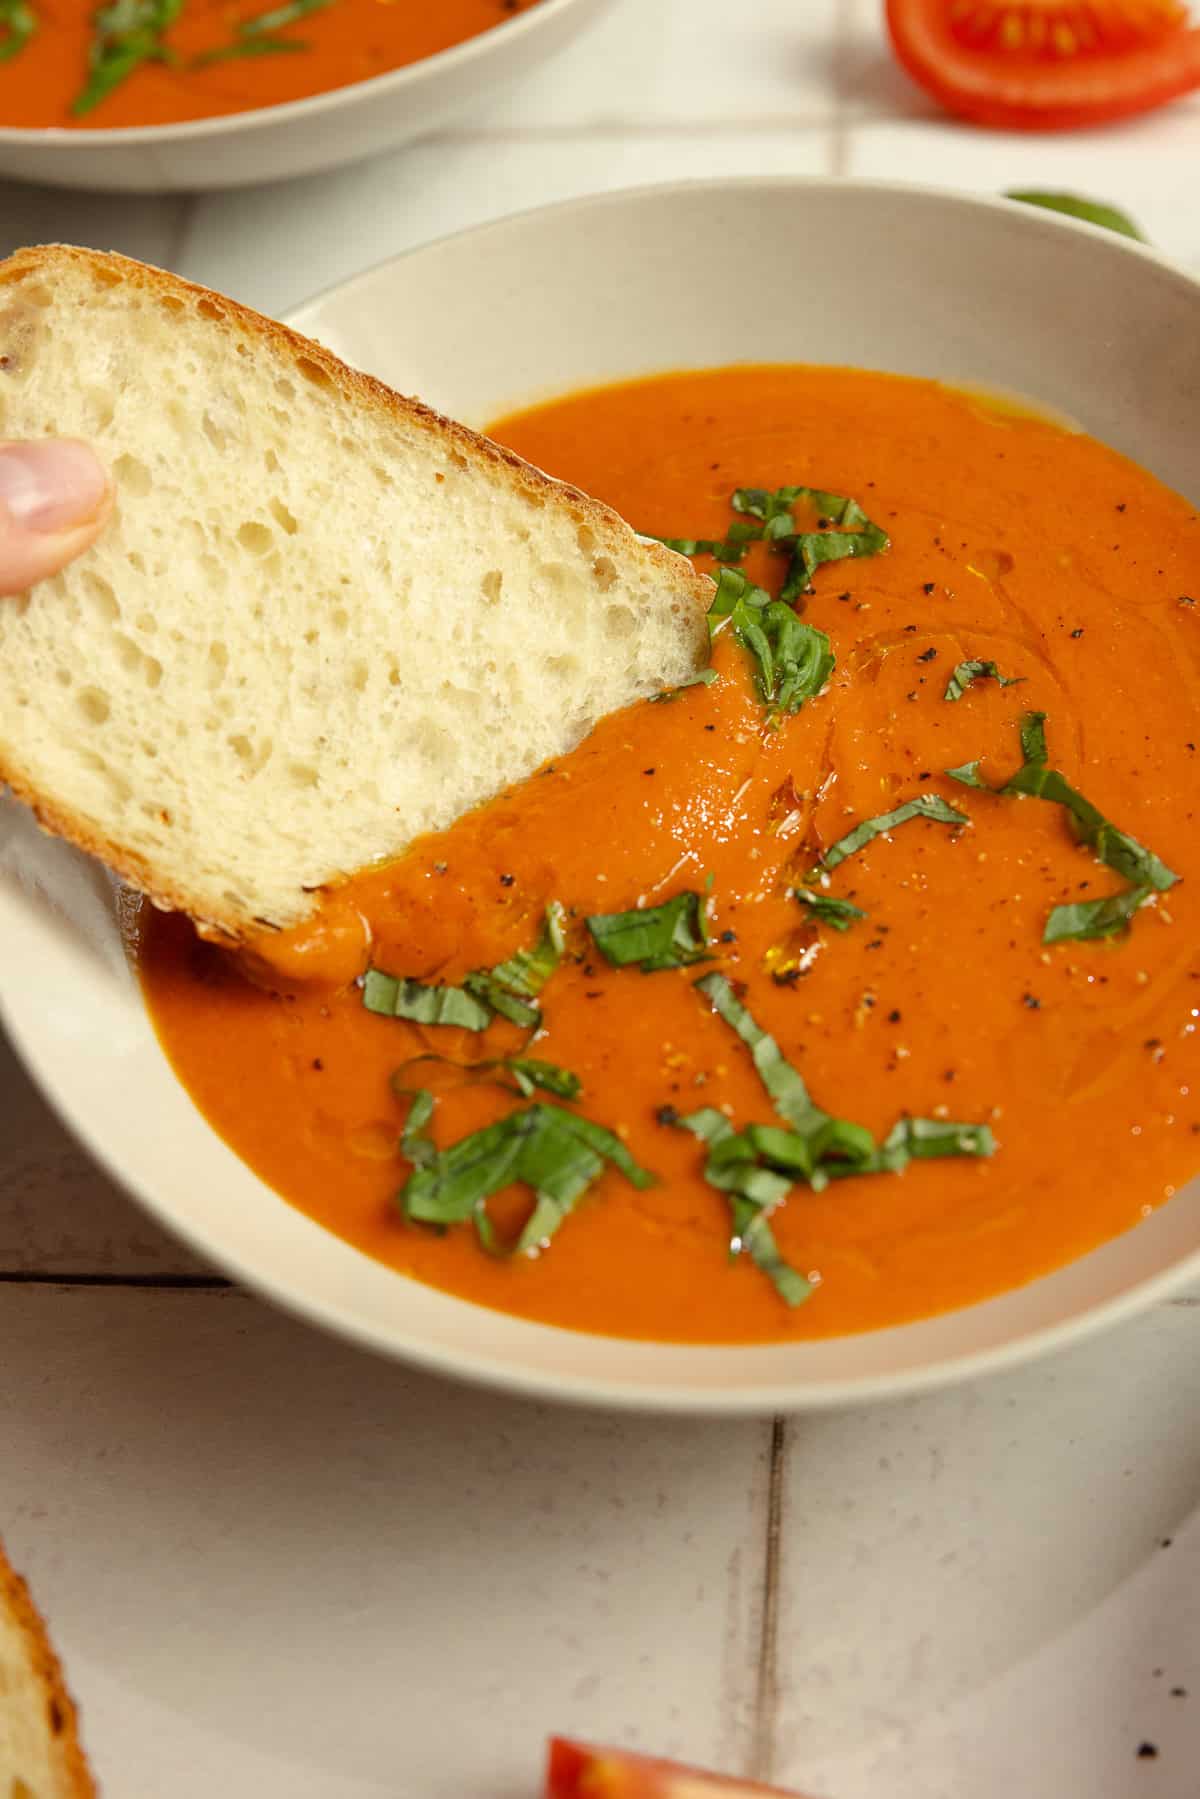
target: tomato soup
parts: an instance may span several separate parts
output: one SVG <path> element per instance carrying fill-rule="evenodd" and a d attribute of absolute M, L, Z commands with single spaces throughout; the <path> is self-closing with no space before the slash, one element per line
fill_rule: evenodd
<path fill-rule="evenodd" d="M 394 1269 L 484 1305 L 576 1330 L 677 1341 L 746 1342 L 863 1332 L 959 1307 L 1029 1281 L 1134 1225 L 1200 1169 L 1200 835 L 1198 829 L 1200 522 L 1193 507 L 1100 443 L 935 384 L 845 369 L 746 367 L 649 379 L 570 397 L 497 422 L 492 434 L 530 460 L 608 501 L 641 530 L 690 543 L 701 568 L 722 574 L 711 676 L 607 718 L 573 751 L 454 825 L 329 894 L 317 924 L 271 949 L 276 974 L 254 977 L 179 919 L 144 911 L 139 951 L 146 996 L 168 1058 L 214 1127 L 286 1200 Z M 319 952 L 360 915 L 370 921 L 372 974 L 355 985 Z"/>
<path fill-rule="evenodd" d="M 240 112 L 305 98 L 408 65 L 496 27 L 535 4 L 535 0 L 333 0 L 156 0 L 138 9 L 138 18 L 122 25 L 117 7 L 97 7 L 93 0 L 29 0 L 7 15 L 0 41 L 0 125 L 12 127 L 101 127 L 155 126 Z"/>

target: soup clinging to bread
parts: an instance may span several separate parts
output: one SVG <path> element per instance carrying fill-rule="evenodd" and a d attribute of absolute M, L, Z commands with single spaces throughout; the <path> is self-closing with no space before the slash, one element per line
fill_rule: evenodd
<path fill-rule="evenodd" d="M 96 7 L 93 0 L 15 0 L 0 21 L 0 126 L 31 128 L 75 125 L 106 128 L 162 125 L 231 114 L 306 98 L 406 66 L 485 32 L 537 4 L 539 0 L 438 0 L 434 6 L 411 0 L 267 0 L 144 0 Z"/>
<path fill-rule="evenodd" d="M 605 718 L 576 749 L 393 861 L 330 890 L 318 918 L 238 963 L 178 919 L 143 911 L 138 954 L 148 1002 L 168 1056 L 212 1124 L 274 1188 L 340 1235 L 404 1272 L 489 1306 L 571 1328 L 662 1340 L 728 1342 L 827 1336 L 896 1324 L 975 1301 L 1044 1274 L 1137 1222 L 1199 1169 L 1196 720 L 1200 521 L 1187 503 L 1096 441 L 932 383 L 845 369 L 748 367 L 659 377 L 572 396 L 496 423 L 492 434 L 538 466 L 577 483 L 715 573 L 713 666 L 689 685 Z"/>

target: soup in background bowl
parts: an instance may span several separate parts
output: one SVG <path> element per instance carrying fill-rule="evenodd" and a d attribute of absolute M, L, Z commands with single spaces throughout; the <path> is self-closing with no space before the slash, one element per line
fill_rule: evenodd
<path fill-rule="evenodd" d="M 159 1050 L 111 918 L 85 875 L 67 929 L 6 893 L 5 1013 L 19 1047 L 91 1146 L 175 1229 L 274 1296 L 372 1346 L 520 1389 L 673 1409 L 751 1409 L 842 1402 L 998 1366 L 1126 1311 L 1195 1268 L 1199 1234 L 1190 1125 L 1190 847 L 1179 830 L 1195 789 L 1181 768 L 1195 674 L 1188 571 L 1198 565 L 1194 513 L 1157 481 L 1196 491 L 1191 433 L 1200 288 L 1140 250 L 1002 206 L 904 190 L 775 182 L 686 187 L 567 206 L 453 240 L 358 279 L 298 320 L 340 352 L 475 424 L 523 401 L 543 401 L 496 428 L 552 472 L 588 482 L 647 531 L 726 544 L 731 519 L 762 519 L 766 497 L 783 487 L 829 487 L 892 544 L 815 567 L 803 617 L 828 637 L 838 662 L 801 708 L 772 722 L 744 650 L 726 634 L 716 651 L 717 682 L 607 722 L 576 754 L 585 784 L 606 755 L 599 792 L 644 782 L 685 824 L 704 738 L 716 740 L 704 791 L 724 795 L 730 821 L 751 819 L 753 840 L 700 829 L 686 870 L 663 870 L 654 832 L 631 833 L 610 909 L 586 845 L 570 848 L 560 812 L 555 890 L 533 895 L 517 832 L 511 872 L 520 902 L 560 900 L 583 920 L 621 914 L 651 874 L 692 894 L 706 937 L 693 964 L 647 971 L 581 959 L 562 978 L 610 1019 L 548 1042 L 565 1064 L 591 1055 L 598 1121 L 619 1132 L 640 1167 L 662 1158 L 666 1212 L 616 1194 L 619 1175 L 582 1202 L 541 1257 L 520 1267 L 519 1305 L 499 1291 L 515 1274 L 451 1232 L 444 1267 L 419 1267 L 456 1294 L 401 1276 L 279 1200 L 199 1117 Z M 687 1126 L 697 1088 L 734 1127 L 780 1125 L 779 1063 L 801 1071 L 815 1102 L 882 1146 L 909 1121 L 905 1171 L 863 1168 L 817 1193 L 797 1188 L 773 1218 L 781 1264 L 816 1293 L 789 1291 L 769 1256 L 726 1258 L 728 1189 L 705 1177 L 705 1144 Z M 151 945 L 151 990 L 172 1053 L 224 1133 L 286 1192 L 288 1178 L 237 1134 L 212 1041 L 191 1062 L 169 979 L 185 971 L 186 949 Z M 722 288 L 707 302 L 689 276 L 687 242 L 703 217 L 735 256 L 756 264 L 754 329 Z M 1054 773 L 1154 861 L 1121 872 L 1098 832 L 1081 850 L 1041 776 L 1021 794 L 1005 787 L 1022 766 Z M 1047 933 L 1060 908 L 1095 923 L 1094 904 L 1159 867 L 1183 880 L 1154 885 L 1104 937 Z M 1112 450 L 951 391 L 955 382 L 1024 393 L 1075 418 Z M 543 402 L 545 397 L 681 364 L 699 372 L 760 358 L 791 366 L 706 371 Z M 765 586 L 783 560 L 760 542 L 728 566 Z M 859 828 L 922 794 L 950 810 L 920 813 L 863 837 Z M 446 839 L 469 861 L 495 846 L 467 820 Z M 953 1153 L 924 1155 L 913 1124 L 954 1134 Z M 407 1026 L 369 1018 L 386 1062 Z M 462 1124 L 486 1123 L 500 1104 L 468 1095 Z M 629 1041 L 620 1081 L 602 1071 L 606 1032 L 610 1062 Z M 817 264 L 791 245 L 821 240 L 832 247 Z M 309 1208 L 361 1245 L 330 1204 Z M 681 1199 L 674 1255 L 661 1221 Z M 368 1212 L 389 1218 L 385 1174 Z M 673 1055 L 655 1037 L 658 991 Z M 747 510 L 728 499 L 752 485 L 763 496 Z"/>

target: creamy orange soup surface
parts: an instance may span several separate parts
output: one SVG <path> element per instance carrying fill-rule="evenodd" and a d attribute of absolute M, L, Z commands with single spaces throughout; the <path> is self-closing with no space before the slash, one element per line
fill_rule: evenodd
<path fill-rule="evenodd" d="M 1196 832 L 1200 527 L 1194 508 L 1097 441 L 930 382 L 817 367 L 745 367 L 672 375 L 581 393 L 496 422 L 492 434 L 533 462 L 607 501 L 645 532 L 721 542 L 747 609 L 715 635 L 712 681 L 605 718 L 576 749 L 437 835 L 329 893 L 316 925 L 264 945 L 276 972 L 254 975 L 179 919 L 143 910 L 138 949 L 147 1001 L 168 1057 L 209 1121 L 266 1182 L 332 1231 L 409 1276 L 521 1317 L 622 1337 L 726 1343 L 827 1337 L 919 1319 L 1029 1282 L 1134 1225 L 1200 1169 L 1200 833 Z M 370 921 L 373 968 L 425 988 L 455 989 L 540 943 L 548 911 L 562 922 L 562 952 L 541 989 L 480 1030 L 378 1014 L 325 949 L 357 915 Z M 764 605 L 794 572 L 809 691 L 795 711 L 770 700 L 753 624 L 780 621 Z M 406 1217 L 405 1190 L 446 1205 L 472 1133 L 509 1120 L 481 1143 L 489 1168 L 528 1142 L 527 1180 L 458 1203 L 455 1222 Z M 637 933 L 672 900 L 666 968 L 610 959 L 647 946 Z M 552 1065 L 560 1090 L 518 1091 L 512 1056 Z M 920 797 L 923 810 L 884 829 L 868 824 Z M 731 543 L 733 521 L 780 538 Z M 808 567 L 803 546 L 846 552 Z M 562 1159 L 582 1158 L 574 1191 Z"/>
<path fill-rule="evenodd" d="M 0 24 L 0 126 L 95 128 L 155 126 L 236 113 L 300 99 L 355 83 L 418 61 L 511 20 L 539 0 L 335 0 L 135 0 L 135 5 L 96 5 L 93 0 L 15 0 Z"/>

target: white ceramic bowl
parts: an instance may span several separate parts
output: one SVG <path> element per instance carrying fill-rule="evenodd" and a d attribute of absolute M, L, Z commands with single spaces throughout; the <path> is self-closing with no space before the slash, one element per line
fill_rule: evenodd
<path fill-rule="evenodd" d="M 428 132 L 475 106 L 567 44 L 609 0 L 541 0 L 540 4 L 459 45 L 392 72 L 294 102 L 204 120 L 160 126 L 106 129 L 22 128 L 0 126 L 0 175 L 26 181 L 98 191 L 162 192 L 233 187 L 277 180 L 333 168 L 395 147 Z"/>
<path fill-rule="evenodd" d="M 306 307 L 296 322 L 355 363 L 477 425 L 523 401 L 637 372 L 753 360 L 809 360 L 863 365 L 1018 391 L 1071 416 L 1181 490 L 1200 495 L 1200 285 L 1131 242 L 1018 206 L 889 186 L 769 180 L 677 186 L 583 201 L 511 219 L 418 251 L 364 275 Z M 607 1340 L 517 1321 L 405 1280 L 324 1232 L 269 1191 L 203 1123 L 161 1056 L 121 950 L 106 876 L 83 858 L 30 832 L 24 813 L 0 811 L 0 1009 L 19 1050 L 69 1124 L 98 1157 L 163 1222 L 237 1277 L 313 1321 L 385 1353 L 529 1393 L 616 1405 L 730 1413 L 823 1406 L 910 1392 L 1017 1362 L 1127 1315 L 1200 1272 L 1200 1181 L 1134 1231 L 1056 1274 L 1007 1295 L 930 1321 L 840 1340 L 784 1346 L 695 1348 Z M 724 280 L 722 264 L 750 278 Z"/>

